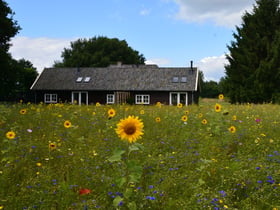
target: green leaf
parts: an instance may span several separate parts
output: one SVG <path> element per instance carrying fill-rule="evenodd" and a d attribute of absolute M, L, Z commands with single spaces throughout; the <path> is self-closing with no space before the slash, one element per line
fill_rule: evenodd
<path fill-rule="evenodd" d="M 129 146 L 129 153 L 133 151 L 144 150 L 144 146 L 143 145 L 138 143 L 135 143 Z"/>
<path fill-rule="evenodd" d="M 116 183 L 118 187 L 122 187 L 126 182 L 126 178 L 124 177 L 120 177 L 122 178 L 118 178 L 116 181 Z"/>
<path fill-rule="evenodd" d="M 129 202 L 128 206 L 129 210 L 136 210 L 137 208 L 136 204 L 133 200 L 132 202 Z"/>
<path fill-rule="evenodd" d="M 120 149 L 116 149 L 113 153 L 113 155 L 107 159 L 111 162 L 120 161 L 122 157 L 123 156 L 121 155 L 125 153 L 125 151 Z"/>
<path fill-rule="evenodd" d="M 122 200 L 123 200 L 120 196 L 116 196 L 113 201 L 113 206 L 116 207 L 117 207 Z"/>

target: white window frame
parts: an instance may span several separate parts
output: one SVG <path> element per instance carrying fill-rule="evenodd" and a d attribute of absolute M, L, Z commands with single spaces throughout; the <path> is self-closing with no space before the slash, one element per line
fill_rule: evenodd
<path fill-rule="evenodd" d="M 113 94 L 107 94 L 106 99 L 106 103 L 109 104 L 114 104 L 115 102 L 115 95 Z"/>
<path fill-rule="evenodd" d="M 53 94 L 48 93 L 44 94 L 44 103 L 57 103 L 57 94 Z"/>
<path fill-rule="evenodd" d="M 78 94 L 78 99 L 77 104 L 80 105 L 82 104 L 82 94 L 86 94 L 86 98 L 85 105 L 88 105 L 88 92 L 86 91 L 72 91 L 71 97 L 71 101 L 73 105 L 75 101 L 74 96 L 74 94 Z"/>
<path fill-rule="evenodd" d="M 135 104 L 150 104 L 150 95 L 146 94 L 136 94 L 135 97 Z"/>
<path fill-rule="evenodd" d="M 177 94 L 177 106 L 180 102 L 180 95 L 184 94 L 185 96 L 185 104 L 182 104 L 187 106 L 188 104 L 188 92 L 170 92 L 169 97 L 169 104 L 172 105 L 173 105 L 172 102 L 172 94 Z"/>

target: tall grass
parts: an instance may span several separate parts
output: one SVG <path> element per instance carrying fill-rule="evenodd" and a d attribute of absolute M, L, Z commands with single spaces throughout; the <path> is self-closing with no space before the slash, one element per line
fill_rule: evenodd
<path fill-rule="evenodd" d="M 174 106 L 131 106 L 125 105 L 103 106 L 82 106 L 62 104 L 49 105 L 41 104 L 28 104 L 0 105 L 0 209 L 12 210 L 23 209 L 168 209 L 280 209 L 280 119 L 280 106 L 271 104 L 257 105 L 231 105 L 218 100 L 199 105 L 179 108 Z M 127 142 L 120 140 L 115 131 L 117 123 L 130 115 L 138 116 L 144 124 L 144 136 L 137 141 L 136 147 L 132 147 Z M 116 115 L 109 119 L 107 112 L 111 107 L 116 111 Z M 215 103 L 221 104 L 221 112 L 215 112 Z M 16 136 L 10 139 L 6 136 L 7 132 L 13 132 Z M 65 121 L 70 121 L 71 127 L 64 126 Z M 114 153 L 120 157 L 112 161 Z M 130 162 L 140 167 L 129 166 Z"/>

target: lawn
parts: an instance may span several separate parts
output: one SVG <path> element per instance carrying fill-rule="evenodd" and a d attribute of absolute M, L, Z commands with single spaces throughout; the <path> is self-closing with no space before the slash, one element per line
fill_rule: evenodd
<path fill-rule="evenodd" d="M 0 209 L 10 210 L 27 209 L 62 209 L 153 209 L 245 209 L 262 209 L 280 210 L 280 106 L 271 104 L 256 105 L 252 104 L 240 105 L 231 105 L 221 99 L 216 99 L 192 106 L 142 105 L 135 106 L 127 105 L 98 105 L 83 106 L 63 104 L 0 104 Z M 124 124 L 130 115 L 130 120 L 126 125 L 136 123 L 135 129 L 123 130 L 128 134 L 133 133 L 135 138 L 127 139 L 123 133 L 116 134 L 117 127 Z"/>

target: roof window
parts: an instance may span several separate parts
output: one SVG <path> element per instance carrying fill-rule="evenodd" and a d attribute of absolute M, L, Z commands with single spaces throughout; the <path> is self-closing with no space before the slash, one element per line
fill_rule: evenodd
<path fill-rule="evenodd" d="M 181 79 L 181 83 L 186 83 L 187 81 L 187 77 L 186 76 L 182 76 Z"/>
<path fill-rule="evenodd" d="M 86 82 L 86 83 L 90 81 L 91 77 L 85 77 L 84 82 Z"/>
<path fill-rule="evenodd" d="M 174 83 L 178 83 L 179 81 L 179 77 L 175 76 L 172 78 L 172 82 Z"/>
<path fill-rule="evenodd" d="M 76 80 L 76 82 L 82 82 L 83 78 L 84 77 L 78 77 Z"/>

